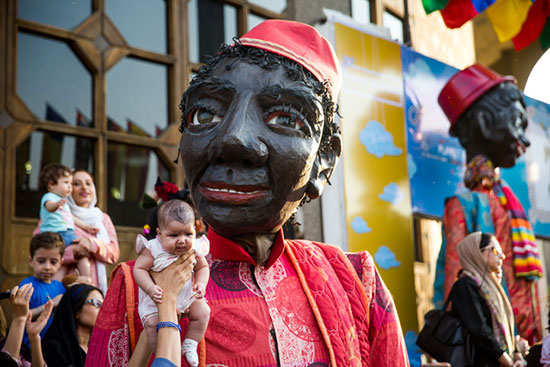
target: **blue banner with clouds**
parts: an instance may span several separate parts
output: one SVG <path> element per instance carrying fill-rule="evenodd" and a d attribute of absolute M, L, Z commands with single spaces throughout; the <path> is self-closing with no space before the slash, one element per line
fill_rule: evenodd
<path fill-rule="evenodd" d="M 407 156 L 413 212 L 442 218 L 445 198 L 459 193 L 465 189 L 462 180 L 464 169 L 465 154 L 457 139 L 450 136 L 448 132 L 449 122 L 437 102 L 437 96 L 444 85 L 451 76 L 456 73 L 457 69 L 443 63 L 420 54 L 402 46 L 402 58 L 404 81 L 407 147 L 408 151 Z"/>

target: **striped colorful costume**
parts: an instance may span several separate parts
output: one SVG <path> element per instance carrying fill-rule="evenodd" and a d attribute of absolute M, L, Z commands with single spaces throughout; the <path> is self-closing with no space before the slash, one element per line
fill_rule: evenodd
<path fill-rule="evenodd" d="M 441 307 L 456 279 L 460 266 L 456 248 L 459 242 L 468 234 L 475 231 L 493 233 L 499 242 L 506 257 L 503 263 L 503 286 L 509 295 L 514 312 L 515 323 L 519 334 L 531 343 L 542 341 L 542 329 L 536 280 L 542 273 L 531 227 L 519 202 L 509 187 L 497 180 L 492 163 L 482 156 L 476 156 L 469 164 L 465 179 L 466 186 L 470 188 L 470 192 L 447 199 L 443 219 L 444 242 L 440 251 L 436 271 L 436 277 L 434 287 L 434 302 L 437 307 Z"/>

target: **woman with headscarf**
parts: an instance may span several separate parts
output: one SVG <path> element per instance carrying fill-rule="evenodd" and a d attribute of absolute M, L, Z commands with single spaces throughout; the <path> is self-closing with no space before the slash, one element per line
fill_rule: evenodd
<path fill-rule="evenodd" d="M 525 361 L 519 352 L 516 343 L 513 311 L 507 296 L 500 282 L 502 263 L 505 257 L 499 243 L 493 235 L 479 232 L 474 232 L 465 237 L 458 245 L 457 249 L 462 271 L 459 278 L 454 284 L 449 296 L 452 303 L 452 312 L 458 316 L 471 336 L 475 347 L 475 359 L 474 366 L 506 366 L 519 367 L 525 365 Z"/>
<path fill-rule="evenodd" d="M 118 261 L 120 253 L 116 231 L 110 217 L 96 206 L 97 200 L 95 185 L 92 177 L 87 171 L 81 169 L 73 171 L 73 189 L 72 193 L 67 200 L 73 215 L 89 225 L 98 228 L 98 232 L 94 235 L 89 233 L 78 227 L 75 227 L 75 234 L 80 240 L 79 244 L 68 246 L 66 249 L 63 258 L 63 266 L 66 271 L 62 273 L 71 273 L 75 271 L 78 258 L 86 256 L 90 259 L 91 269 L 91 282 L 95 285 L 105 294 L 108 287 L 105 263 L 112 264 Z"/>
<path fill-rule="evenodd" d="M 42 344 L 44 358 L 49 367 L 55 366 L 64 367 L 69 366 L 80 367 L 84 366 L 90 338 L 99 310 L 103 302 L 104 297 L 100 290 L 94 286 L 87 284 L 76 284 L 69 287 L 61 300 L 57 309 L 52 323 L 45 335 Z"/>

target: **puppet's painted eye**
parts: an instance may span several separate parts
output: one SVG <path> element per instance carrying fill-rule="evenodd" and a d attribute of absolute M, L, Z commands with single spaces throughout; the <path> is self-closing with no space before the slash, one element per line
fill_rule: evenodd
<path fill-rule="evenodd" d="M 264 120 L 267 125 L 278 125 L 286 128 L 298 130 L 304 130 L 306 127 L 305 119 L 302 115 L 295 111 L 291 108 L 287 106 L 279 106 L 269 109 L 264 116 Z"/>
<path fill-rule="evenodd" d="M 211 123 L 217 123 L 222 120 L 222 116 L 217 115 L 216 113 L 207 109 L 200 107 L 202 108 L 198 108 L 189 115 L 188 125 L 199 125 Z"/>
<path fill-rule="evenodd" d="M 268 124 L 275 124 L 294 129 L 301 129 L 305 124 L 293 116 L 283 112 L 275 112 L 270 114 L 265 122 Z"/>

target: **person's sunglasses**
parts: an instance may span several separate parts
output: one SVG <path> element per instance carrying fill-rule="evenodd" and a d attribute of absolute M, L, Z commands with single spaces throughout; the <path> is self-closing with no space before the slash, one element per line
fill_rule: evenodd
<path fill-rule="evenodd" d="M 103 301 L 99 299 L 95 298 L 91 298 L 93 299 L 86 300 L 85 303 L 85 304 L 89 304 L 95 306 L 93 307 L 100 308 L 102 305 Z"/>

